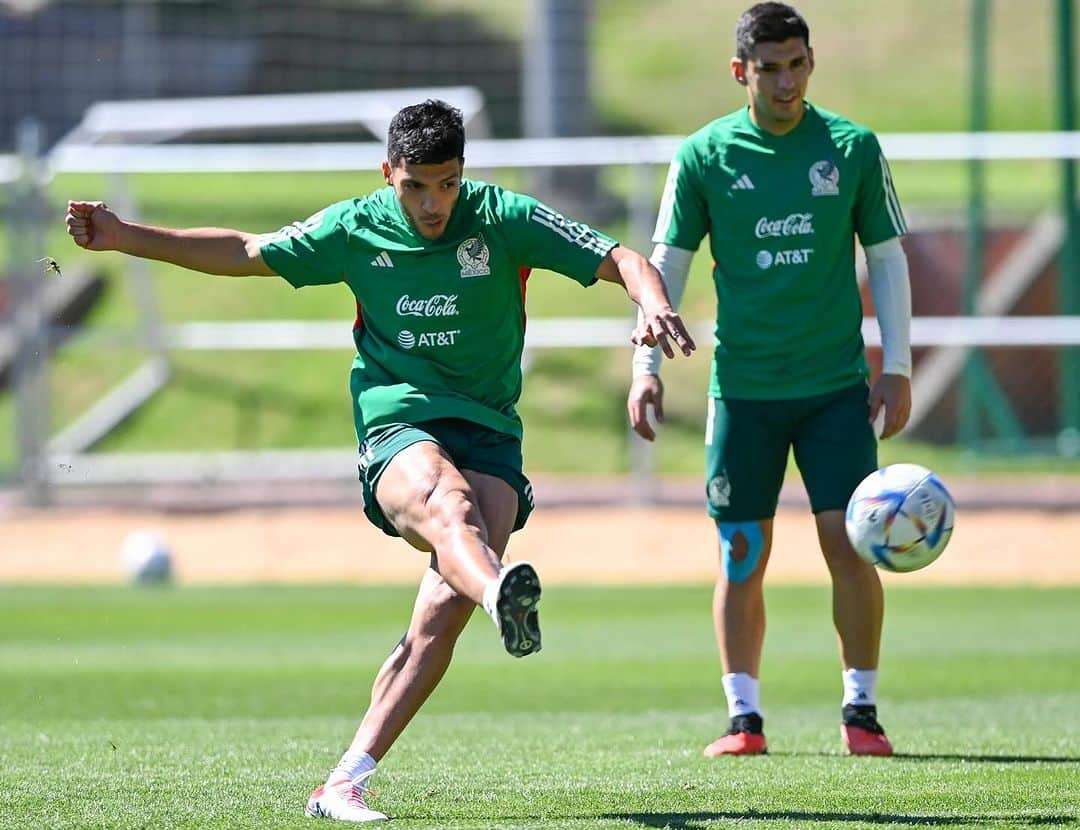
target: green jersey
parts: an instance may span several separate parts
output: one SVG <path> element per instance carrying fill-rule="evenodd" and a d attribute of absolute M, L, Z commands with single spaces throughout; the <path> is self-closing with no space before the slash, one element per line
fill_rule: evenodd
<path fill-rule="evenodd" d="M 713 371 L 710 394 L 717 398 L 782 399 L 824 394 L 868 376 L 861 333 L 862 307 L 855 275 L 854 233 L 865 247 L 905 234 L 906 227 L 887 164 L 872 131 L 809 104 L 802 120 L 792 132 L 778 137 L 755 126 L 746 108 L 710 123 L 684 141 L 672 161 L 653 241 L 695 252 L 708 233 L 717 301 Z"/>
<path fill-rule="evenodd" d="M 261 253 L 267 265 L 296 287 L 345 282 L 356 297 L 354 339 L 357 351 L 350 377 L 357 436 L 362 441 L 370 428 L 395 422 L 412 423 L 450 417 L 465 419 L 521 438 L 521 423 L 515 408 L 522 386 L 521 359 L 524 342 L 526 281 L 532 267 L 563 273 L 585 286 L 594 283 L 600 261 L 618 243 L 584 225 L 567 220 L 537 200 L 485 183 L 465 180 L 446 229 L 438 240 L 426 240 L 411 227 L 392 188 L 386 187 L 365 198 L 341 202 L 263 239 Z"/>

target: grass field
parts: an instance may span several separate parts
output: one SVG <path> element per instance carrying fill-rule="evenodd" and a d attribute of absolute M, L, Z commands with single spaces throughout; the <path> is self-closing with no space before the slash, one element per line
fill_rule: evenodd
<path fill-rule="evenodd" d="M 967 129 L 971 3 L 916 0 L 802 0 L 793 4 L 807 17 L 817 61 L 811 90 L 821 103 L 882 130 L 959 130 Z M 676 125 L 700 123 L 741 103 L 741 92 L 728 75 L 735 22 L 752 0 L 601 0 L 594 4 L 591 64 L 596 101 L 602 119 L 638 132 L 670 131 Z M 990 64 L 988 75 L 991 129 L 1049 129 L 1056 118 L 1054 34 L 1057 20 L 1053 0 L 987 3 Z M 528 27 L 529 3 L 492 4 L 486 0 L 420 0 L 421 6 L 441 11 L 465 10 L 481 16 L 487 26 L 518 38 Z M 1080 34 L 1080 19 L 1073 22 Z"/>
<path fill-rule="evenodd" d="M 722 727 L 720 673 L 710 627 L 708 588 L 551 588 L 545 598 L 545 652 L 520 663 L 504 656 L 488 621 L 474 618 L 443 685 L 381 766 L 375 802 L 400 828 L 700 828 L 730 826 L 844 828 L 894 826 L 986 827 L 1071 826 L 1080 822 L 1080 652 L 1080 592 L 1076 589 L 906 588 L 889 592 L 881 694 L 882 715 L 900 755 L 892 759 L 851 759 L 841 754 L 838 730 L 839 677 L 825 588 L 771 588 L 763 690 L 771 754 L 765 758 L 705 760 L 700 750 Z M 315 826 L 301 814 L 305 799 L 340 754 L 363 710 L 374 671 L 403 629 L 412 597 L 406 588 L 278 588 L 153 590 L 0 588 L 0 783 L 2 828 L 278 828 Z"/>

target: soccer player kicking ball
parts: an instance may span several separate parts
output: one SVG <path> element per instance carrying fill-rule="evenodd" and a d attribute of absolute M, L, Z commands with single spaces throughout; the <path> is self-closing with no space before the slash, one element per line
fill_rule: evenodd
<path fill-rule="evenodd" d="M 532 507 L 531 486 L 522 472 L 522 425 L 515 408 L 521 390 L 526 280 L 532 267 L 557 271 L 586 286 L 600 279 L 622 285 L 640 308 L 641 321 L 631 340 L 690 355 L 695 346 L 680 317 L 672 310 L 658 272 L 641 256 L 586 226 L 568 220 L 535 199 L 462 177 L 465 139 L 461 113 L 443 102 L 431 100 L 398 111 L 390 125 L 383 173 L 388 186 L 364 198 L 348 199 L 268 236 L 216 228 L 177 230 L 126 223 L 100 202 L 69 202 L 66 223 L 77 245 L 95 251 L 115 250 L 212 274 L 232 276 L 282 276 L 295 287 L 345 282 L 356 297 L 355 355 L 350 386 L 360 450 L 359 465 L 367 518 L 383 531 L 431 554 L 407 631 L 376 676 L 369 707 L 348 750 L 307 804 L 307 815 L 363 823 L 387 818 L 364 801 L 367 786 L 376 766 L 436 686 L 448 667 L 456 641 L 477 604 L 492 618 L 510 655 L 522 657 L 542 648 L 537 609 L 542 587 L 529 563 L 500 564 L 511 533 L 524 525 Z"/>
<path fill-rule="evenodd" d="M 910 411 L 910 292 L 906 258 L 899 238 L 907 231 L 888 168 L 873 132 L 804 100 L 814 61 L 806 21 L 789 5 L 771 2 L 754 5 L 738 19 L 731 74 L 748 92 L 748 106 L 710 123 L 686 139 L 673 159 L 658 216 L 653 257 L 675 301 L 681 296 L 693 253 L 708 234 L 718 306 L 705 438 L 707 506 L 718 528 L 721 565 L 712 607 L 730 720 L 730 730 L 706 748 L 705 755 L 758 754 L 767 751 L 759 695 L 759 669 L 765 629 L 763 579 L 771 548 L 774 515 L 790 449 L 804 479 L 832 583 L 833 613 L 843 662 L 842 737 L 852 755 L 890 755 L 893 749 L 877 719 L 875 698 L 884 595 L 875 569 L 855 555 L 844 530 L 844 510 L 858 483 L 878 466 L 873 420 L 884 410 L 883 439 L 903 429 Z M 628 405 L 632 427 L 647 440 L 655 438 L 647 409 L 662 417 L 663 393 L 656 350 L 638 347 Z M 866 251 L 870 286 L 883 338 L 883 371 L 871 387 L 861 334 L 862 308 L 855 273 L 854 235 Z"/>

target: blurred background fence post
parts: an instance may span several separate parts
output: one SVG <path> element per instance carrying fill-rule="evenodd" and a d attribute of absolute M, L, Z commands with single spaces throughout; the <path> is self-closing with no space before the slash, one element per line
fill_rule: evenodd
<path fill-rule="evenodd" d="M 51 422 L 49 383 L 49 360 L 51 347 L 45 297 L 50 282 L 56 275 L 41 276 L 46 264 L 34 261 L 43 254 L 42 230 L 47 219 L 47 210 L 42 191 L 44 172 L 41 161 L 42 135 L 40 124 L 34 118 L 24 118 L 16 128 L 16 141 L 19 175 L 11 189 L 8 220 L 11 269 L 9 279 L 14 337 L 14 356 L 12 372 L 16 414 L 17 474 L 28 502 L 35 505 L 45 505 L 49 499 L 49 470 L 46 450 Z"/>
<path fill-rule="evenodd" d="M 1062 210 L 1066 231 L 1060 267 L 1059 313 L 1066 315 L 1080 315 L 1080 223 L 1077 216 L 1076 195 L 1076 160 L 1068 157 L 1061 162 L 1062 186 Z M 1075 74 L 1073 0 L 1057 0 L 1058 101 L 1060 113 L 1060 129 L 1065 132 L 1075 130 Z M 1080 455 L 1080 348 L 1068 346 L 1063 349 L 1061 361 L 1061 431 L 1059 435 L 1059 449 L 1065 454 Z"/>
<path fill-rule="evenodd" d="M 984 246 L 985 198 L 985 161 L 973 156 L 968 163 L 969 190 L 966 265 L 963 294 L 963 313 L 970 316 L 976 313 L 976 303 L 985 268 Z M 989 0 L 971 0 L 970 89 L 970 107 L 969 129 L 976 134 L 987 129 L 988 67 L 988 32 Z M 980 385 L 982 353 L 972 349 L 966 358 L 963 376 L 963 395 L 960 404 L 960 443 L 970 449 L 974 448 L 980 436 L 980 401 L 987 397 L 981 393 Z"/>
<path fill-rule="evenodd" d="M 122 31 L 120 60 L 123 88 L 131 98 L 154 98 L 161 94 L 163 66 L 157 58 L 160 21 L 159 4 L 142 0 L 124 0 L 121 22 Z"/>
<path fill-rule="evenodd" d="M 594 132 L 592 105 L 589 41 L 594 0 L 529 0 L 528 21 L 523 47 L 524 69 L 522 80 L 522 119 L 525 135 L 530 138 L 549 138 L 587 136 Z M 591 167 L 551 168 L 540 167 L 532 171 L 530 186 L 538 196 L 559 205 L 559 210 L 571 215 L 580 215 L 583 206 L 596 206 L 598 187 L 598 171 Z"/>

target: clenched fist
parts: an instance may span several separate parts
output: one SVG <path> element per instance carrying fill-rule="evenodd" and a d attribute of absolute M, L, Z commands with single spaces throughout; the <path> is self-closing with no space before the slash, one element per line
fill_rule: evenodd
<path fill-rule="evenodd" d="M 119 246 L 118 238 L 122 223 L 116 214 L 102 202 L 69 201 L 66 216 L 66 231 L 80 247 L 95 251 L 117 250 Z"/>

